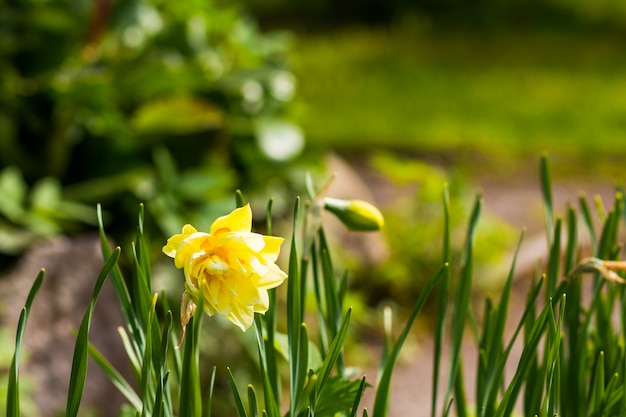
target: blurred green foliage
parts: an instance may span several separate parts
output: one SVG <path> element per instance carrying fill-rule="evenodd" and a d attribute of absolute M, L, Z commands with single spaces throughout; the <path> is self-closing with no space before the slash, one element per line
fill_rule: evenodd
<path fill-rule="evenodd" d="M 84 209 L 103 202 L 112 231 L 131 229 L 138 201 L 154 201 L 147 206 L 155 212 L 154 219 L 163 233 L 171 234 L 185 222 L 196 222 L 202 228 L 204 218 L 212 218 L 232 203 L 232 189 L 239 187 L 253 195 L 255 190 L 275 187 L 279 192 L 293 185 L 291 170 L 300 165 L 304 139 L 301 130 L 290 121 L 289 105 L 295 93 L 295 78 L 289 70 L 286 54 L 290 37 L 284 33 L 264 34 L 238 8 L 220 6 L 211 1 L 113 0 L 30 0 L 0 2 L 0 165 L 3 202 L 0 206 L 0 252 L 17 253 L 33 240 L 19 238 L 25 230 L 44 237 L 95 221 L 94 209 L 88 215 Z"/>
<path fill-rule="evenodd" d="M 622 91 L 626 86 L 623 35 L 612 31 L 596 32 L 590 29 L 583 33 L 562 32 L 557 28 L 544 31 L 519 31 L 502 28 L 493 32 L 444 31 L 415 16 L 388 28 L 352 27 L 325 33 L 304 33 L 299 37 L 294 60 L 294 69 L 300 82 L 300 101 L 306 104 L 301 113 L 301 122 L 312 142 L 328 144 L 343 152 L 361 152 L 370 147 L 382 146 L 421 156 L 427 155 L 455 166 L 465 165 L 482 174 L 497 171 L 510 178 L 527 173 L 528 168 L 542 151 L 549 151 L 556 172 L 588 178 L 601 174 L 605 178 L 622 174 L 621 157 L 626 151 L 626 141 L 616 139 L 623 137 L 626 105 Z"/>
<path fill-rule="evenodd" d="M 421 293 L 428 277 L 437 271 L 442 262 L 441 256 L 443 245 L 442 233 L 445 220 L 442 204 L 444 188 L 448 183 L 449 200 L 449 222 L 452 244 L 452 259 L 456 262 L 460 257 L 463 250 L 461 243 L 466 232 L 466 224 L 472 208 L 470 202 L 474 190 L 459 172 L 448 171 L 412 158 L 407 158 L 387 152 L 380 151 L 369 160 L 373 168 L 384 175 L 395 187 L 405 191 L 389 200 L 383 209 L 385 217 L 384 238 L 389 246 L 390 256 L 384 261 L 367 270 L 358 272 L 367 279 L 358 279 L 354 284 L 367 298 L 367 303 L 371 305 L 392 302 L 401 307 L 407 306 Z M 481 220 L 474 254 L 477 272 L 476 290 L 498 290 L 503 283 L 502 265 L 516 239 L 518 232 L 511 226 L 491 215 L 486 214 Z"/>

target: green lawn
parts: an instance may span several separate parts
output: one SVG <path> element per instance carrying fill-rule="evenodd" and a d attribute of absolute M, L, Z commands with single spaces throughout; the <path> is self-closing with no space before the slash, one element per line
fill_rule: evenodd
<path fill-rule="evenodd" d="M 626 154 L 626 55 L 623 50 L 626 41 L 614 35 L 561 35 L 553 33 L 512 33 L 500 32 L 470 36 L 466 34 L 424 34 L 406 27 L 392 30 L 375 29 L 353 29 L 332 33 L 297 36 L 294 63 L 302 105 L 299 114 L 309 140 L 329 145 L 338 150 L 352 150 L 375 146 L 387 146 L 439 153 L 459 151 L 483 154 L 489 159 L 506 161 L 537 156 L 543 150 L 567 159 L 576 158 L 577 170 L 581 171 L 581 162 L 593 168 L 594 172 L 605 171 L 612 174 L 620 170 L 621 160 Z"/>

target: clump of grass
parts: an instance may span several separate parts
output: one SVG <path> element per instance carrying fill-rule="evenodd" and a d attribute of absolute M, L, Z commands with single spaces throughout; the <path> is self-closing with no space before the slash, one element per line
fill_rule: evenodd
<path fill-rule="evenodd" d="M 431 415 L 452 415 L 508 416 L 519 410 L 525 415 L 621 416 L 626 408 L 625 382 L 626 364 L 625 345 L 626 317 L 621 313 L 626 303 L 626 293 L 620 273 L 626 266 L 619 260 L 618 227 L 625 210 L 621 193 L 607 212 L 598 204 L 594 213 L 584 196 L 580 198 L 580 214 L 570 206 L 564 220 L 554 215 L 547 159 L 543 158 L 541 171 L 550 249 L 543 273 L 536 273 L 528 294 L 525 309 L 509 340 L 505 335 L 515 272 L 516 254 L 498 302 L 487 301 L 481 323 L 477 323 L 470 299 L 473 275 L 475 237 L 483 200 L 477 196 L 471 213 L 460 265 L 451 265 L 450 203 L 446 186 L 443 193 L 442 267 L 428 280 L 397 340 L 386 334 L 371 415 L 386 417 L 391 399 L 390 382 L 404 341 L 433 288 L 438 287 Z M 305 204 L 295 200 L 285 303 L 279 303 L 276 289 L 269 290 L 269 308 L 265 315 L 255 314 L 253 327 L 257 345 L 260 386 L 249 385 L 243 393 L 235 380 L 236 366 L 227 370 L 237 417 L 370 415 L 360 404 L 363 392 L 373 382 L 350 372 L 344 348 L 352 311 L 346 304 L 347 274 L 336 272 L 321 221 L 324 195 L 309 183 L 309 197 Z M 202 304 L 189 320 L 181 349 L 175 349 L 178 330 L 165 296 L 153 293 L 141 210 L 136 241 L 132 247 L 132 277 L 126 280 L 117 264 L 121 249 L 110 249 L 102 226 L 100 232 L 105 263 L 77 335 L 66 416 L 78 416 L 87 367 L 87 355 L 91 355 L 125 397 L 136 416 L 184 416 L 202 417 L 211 415 L 216 369 L 201 365 L 199 351 L 203 323 Z M 129 383 L 89 342 L 90 321 L 101 286 L 110 276 L 127 326 L 120 331 L 136 384 Z M 43 270 L 34 283 L 18 325 L 15 354 L 9 378 L 7 417 L 19 417 L 19 356 L 28 314 L 44 275 Z M 478 366 L 473 396 L 469 393 L 463 379 L 463 341 L 472 334 L 478 346 Z M 523 345 L 515 373 L 509 379 L 504 374 L 514 343 Z M 315 320 L 304 312 L 309 293 L 315 301 Z M 582 226 L 591 243 L 589 257 L 580 239 Z M 267 207 L 267 234 L 272 234 L 272 200 Z M 590 280 L 593 293 L 584 295 L 583 281 Z M 448 364 L 444 364 L 443 349 L 450 349 Z M 600 232 L 594 229 L 594 216 L 602 225 Z M 237 206 L 244 205 L 242 194 L 237 194 Z M 277 320 L 283 314 L 287 323 Z"/>
<path fill-rule="evenodd" d="M 510 340 L 505 337 L 517 252 L 498 302 L 486 301 L 483 320 L 479 326 L 475 323 L 467 302 L 472 280 L 472 245 L 468 244 L 458 281 L 447 275 L 442 283 L 437 321 L 434 384 L 431 416 L 437 415 L 437 384 L 442 367 L 441 356 L 444 322 L 450 315 L 451 349 L 448 378 L 441 413 L 447 416 L 453 406 L 458 416 L 467 416 L 472 408 L 478 416 L 508 416 L 520 408 L 524 415 L 606 416 L 623 414 L 626 409 L 625 383 L 626 361 L 624 351 L 626 319 L 623 313 L 626 301 L 625 287 L 616 270 L 625 268 L 623 262 L 609 262 L 617 259 L 621 246 L 617 241 L 619 224 L 624 214 L 623 194 L 617 193 L 613 207 L 606 213 L 600 204 L 594 214 L 585 196 L 579 197 L 580 213 L 572 206 L 568 207 L 565 219 L 555 216 L 547 160 L 544 156 L 541 165 L 541 173 L 549 249 L 544 272 L 535 274 L 527 299 L 524 311 Z M 461 374 L 462 358 L 459 354 L 465 328 L 470 325 L 478 347 L 477 369 L 473 400 L 470 400 Z M 523 348 L 515 372 L 510 379 L 505 378 L 505 367 L 511 359 L 511 350 L 519 340 Z M 584 294 L 584 280 L 591 280 L 592 294 Z M 448 300 L 447 287 L 456 286 L 456 294 Z M 590 248 L 586 248 L 581 237 L 583 232 L 589 236 Z M 594 227 L 594 217 L 602 224 L 599 234 Z M 582 258 L 587 249 L 594 257 Z M 475 213 L 481 206 L 477 199 Z M 447 305 L 455 306 L 448 312 Z"/>

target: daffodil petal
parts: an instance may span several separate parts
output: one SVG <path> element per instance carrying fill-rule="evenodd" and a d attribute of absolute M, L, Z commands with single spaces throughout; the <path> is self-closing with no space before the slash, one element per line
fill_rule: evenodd
<path fill-rule="evenodd" d="M 173 258 L 176 254 L 176 252 L 181 242 L 185 239 L 190 235 L 197 232 L 195 228 L 189 224 L 183 226 L 181 234 L 177 234 L 168 239 L 166 245 L 162 249 L 165 254 Z"/>
<path fill-rule="evenodd" d="M 250 232 L 252 224 L 252 213 L 249 203 L 244 206 L 236 209 L 228 215 L 220 217 L 211 225 L 210 231 L 211 235 L 215 235 L 218 232 L 223 230 L 231 232 Z"/>

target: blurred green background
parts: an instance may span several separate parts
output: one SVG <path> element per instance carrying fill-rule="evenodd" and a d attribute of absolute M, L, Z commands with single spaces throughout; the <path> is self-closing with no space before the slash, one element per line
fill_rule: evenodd
<path fill-rule="evenodd" d="M 276 199 L 275 214 L 288 215 L 293 196 L 302 192 L 305 172 L 312 172 L 320 184 L 329 174 L 328 153 L 338 154 L 367 186 L 375 174 L 379 185 L 369 197 L 382 206 L 389 223 L 381 238 L 389 251 L 370 268 L 346 256 L 345 264 L 353 268 L 368 304 L 393 296 L 410 299 L 420 288 L 414 270 L 428 277 L 440 260 L 431 242 L 439 237 L 441 183 L 449 181 L 454 200 L 470 201 L 473 184 L 484 178 L 510 181 L 533 177 L 541 151 L 549 151 L 557 174 L 585 181 L 621 181 L 626 129 L 626 6 L 620 1 L 440 0 L 292 1 L 117 0 L 2 0 L 0 10 L 0 252 L 7 265 L 37 241 L 94 230 L 96 204 L 103 204 L 108 229 L 117 241 L 127 241 L 134 228 L 138 204 L 145 202 L 157 257 L 161 242 L 188 221 L 202 229 L 233 205 L 233 191 L 238 188 L 259 207 L 270 195 Z M 484 259 L 497 259 L 511 241 L 509 229 L 497 219 L 487 219 Z M 457 203 L 458 227 L 463 226 L 468 203 Z M 401 190 L 399 199 L 389 199 L 378 191 L 389 188 Z"/>
<path fill-rule="evenodd" d="M 462 237 L 476 184 L 485 178 L 505 185 L 527 181 L 539 189 L 536 172 L 541 152 L 548 151 L 555 173 L 575 181 L 614 183 L 623 181 L 626 141 L 626 3 L 619 0 L 347 0 L 253 0 L 245 2 L 234 0 L 0 0 L 0 270 L 10 267 L 31 245 L 59 237 L 93 232 L 98 202 L 104 208 L 107 231 L 124 246 L 134 232 L 139 202 L 147 205 L 147 234 L 153 238 L 155 260 L 167 236 L 179 231 L 184 222 L 206 230 L 215 217 L 232 209 L 237 187 L 261 214 L 268 197 L 275 197 L 274 214 L 288 218 L 295 194 L 303 194 L 305 173 L 311 171 L 320 186 L 333 168 L 327 155 L 338 155 L 373 194 L 350 196 L 374 200 L 383 209 L 387 224 L 373 248 L 380 256 L 354 255 L 352 242 L 365 239 L 359 236 L 336 243 L 341 266 L 351 268 L 352 298 L 360 318 L 372 313 L 372 308 L 392 299 L 400 308 L 411 304 L 426 278 L 439 268 L 442 215 L 442 183 L 450 182 L 452 225 Z M 481 221 L 476 265 L 485 272 L 513 248 L 518 233 L 501 220 L 488 215 Z M 254 222 L 262 229 L 262 216 Z"/>
<path fill-rule="evenodd" d="M 442 0 L 292 1 L 117 0 L 2 0 L 0 9 L 0 251 L 5 267 L 37 241 L 94 230 L 96 204 L 102 204 L 109 233 L 122 244 L 132 236 L 139 203 L 146 203 L 156 259 L 163 240 L 189 221 L 201 229 L 233 206 L 233 191 L 239 187 L 258 209 L 272 196 L 277 217 L 289 215 L 292 198 L 303 191 L 305 172 L 312 172 L 320 185 L 330 173 L 328 154 L 339 155 L 370 194 L 350 197 L 372 199 L 384 210 L 388 225 L 379 238 L 383 247 L 372 265 L 353 255 L 351 243 L 337 243 L 365 303 L 372 306 L 390 297 L 401 303 L 411 300 L 440 261 L 441 183 L 450 182 L 456 227 L 462 230 L 475 185 L 485 178 L 503 183 L 533 182 L 540 153 L 547 150 L 557 175 L 582 181 L 614 182 L 622 180 L 626 125 L 626 5 L 619 1 Z M 488 264 L 508 252 L 516 234 L 501 220 L 487 216 L 484 222 L 485 243 L 479 256 Z"/>

